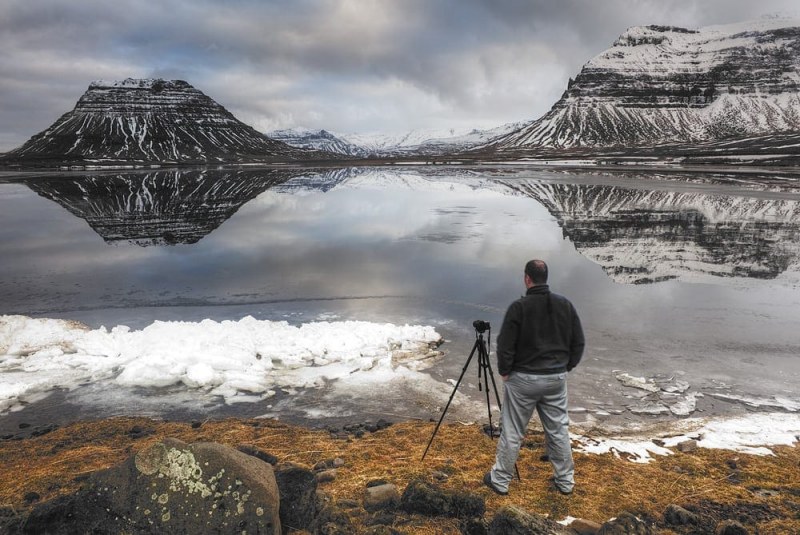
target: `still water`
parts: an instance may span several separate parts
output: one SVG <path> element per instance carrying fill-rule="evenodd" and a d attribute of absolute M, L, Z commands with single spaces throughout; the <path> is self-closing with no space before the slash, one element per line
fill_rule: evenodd
<path fill-rule="evenodd" d="M 298 323 L 320 320 L 355 320 L 432 325 L 445 337 L 443 360 L 425 372 L 449 390 L 460 372 L 474 340 L 473 320 L 482 319 L 499 328 L 506 306 L 524 292 L 522 268 L 529 258 L 543 258 L 550 264 L 551 288 L 572 300 L 582 317 L 588 343 L 583 363 L 570 377 L 572 417 L 589 423 L 763 410 L 799 410 L 800 402 L 800 185 L 781 177 L 540 171 L 522 168 L 397 167 L 347 169 L 236 169 L 161 171 L 12 178 L 0 182 L 0 313 L 79 320 L 92 327 L 121 325 L 142 328 L 157 320 L 239 319 L 245 316 Z M 54 419 L 59 412 L 77 418 L 136 412 L 163 415 L 268 415 L 298 421 L 335 416 L 352 419 L 431 417 L 441 410 L 441 397 L 428 400 L 423 391 L 377 392 L 367 399 L 344 392 L 292 392 L 258 404 L 199 403 L 176 393 L 108 390 L 101 385 L 87 385 L 0 417 L 8 427 L 20 419 Z M 462 404 L 455 418 L 482 419 L 474 370 L 460 388 L 475 404 Z M 640 379 L 662 387 L 655 393 L 636 382 Z"/>

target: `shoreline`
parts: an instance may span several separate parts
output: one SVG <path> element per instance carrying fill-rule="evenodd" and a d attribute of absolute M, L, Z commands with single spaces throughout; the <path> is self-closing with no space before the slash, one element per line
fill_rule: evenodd
<path fill-rule="evenodd" d="M 509 496 L 499 497 L 481 485 L 480 477 L 491 464 L 496 443 L 476 424 L 446 423 L 439 429 L 425 463 L 419 459 L 435 424 L 431 422 L 399 422 L 374 431 L 315 430 L 266 419 L 230 419 L 199 422 L 176 422 L 134 417 L 119 417 L 87 422 L 77 422 L 31 438 L 0 442 L 0 503 L 23 515 L 41 502 L 77 491 L 90 472 L 114 466 L 154 442 L 171 436 L 188 443 L 213 442 L 235 446 L 246 445 L 275 456 L 280 461 L 310 467 L 332 456 L 344 460 L 334 479 L 319 486 L 333 501 L 360 500 L 367 481 L 385 479 L 402 488 L 414 479 L 444 477 L 437 484 L 446 489 L 471 492 L 486 500 L 487 517 L 510 504 L 561 522 L 574 517 L 602 523 L 626 511 L 664 528 L 664 510 L 673 504 L 710 515 L 723 513 L 728 518 L 750 520 L 743 525 L 762 534 L 788 533 L 800 528 L 800 520 L 791 514 L 800 497 L 800 475 L 795 468 L 800 460 L 800 449 L 795 445 L 774 446 L 772 455 L 758 455 L 706 447 L 686 448 L 665 444 L 671 455 L 653 455 L 648 463 L 638 463 L 608 448 L 605 453 L 582 451 L 575 441 L 573 447 L 576 463 L 576 492 L 568 498 L 546 489 L 551 466 L 538 459 L 543 452 L 543 436 L 538 429 L 530 429 L 519 457 L 522 482 L 514 481 Z M 458 533 L 457 524 L 449 519 L 397 519 L 398 527 L 415 526 L 406 533 Z M 684 533 L 666 530 L 658 533 Z M 355 518 L 356 525 L 366 520 Z"/>

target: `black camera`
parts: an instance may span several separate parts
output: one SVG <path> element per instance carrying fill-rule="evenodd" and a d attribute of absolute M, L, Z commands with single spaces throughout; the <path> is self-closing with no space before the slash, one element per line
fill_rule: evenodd
<path fill-rule="evenodd" d="M 486 330 L 491 329 L 490 323 L 482 320 L 476 320 L 473 322 L 473 326 L 478 333 L 484 333 Z"/>

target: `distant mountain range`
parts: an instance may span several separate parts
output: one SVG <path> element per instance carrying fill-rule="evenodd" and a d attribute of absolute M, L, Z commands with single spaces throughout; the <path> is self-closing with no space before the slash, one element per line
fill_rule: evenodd
<path fill-rule="evenodd" d="M 313 130 L 302 128 L 275 130 L 267 133 L 268 137 L 285 142 L 290 145 L 301 148 L 332 152 L 355 157 L 389 157 L 422 155 L 429 156 L 459 153 L 483 146 L 495 139 L 519 129 L 525 123 L 510 123 L 491 129 L 476 129 L 460 131 L 454 129 L 442 130 L 413 130 L 409 132 L 395 135 L 375 133 L 371 134 L 352 134 L 334 133 L 324 130 Z"/>
<path fill-rule="evenodd" d="M 132 80 L 92 83 L 73 109 L 20 147 L 0 157 L 0 163 L 26 165 L 192 164 L 355 159 L 374 157 L 409 158 L 457 154 L 469 158 L 602 158 L 618 163 L 628 157 L 641 161 L 654 158 L 686 163 L 723 163 L 800 164 L 800 19 L 774 18 L 738 24 L 692 29 L 663 26 L 632 27 L 623 33 L 611 47 L 586 63 L 549 112 L 537 120 L 504 125 L 494 129 L 463 131 L 414 131 L 400 135 L 339 134 L 324 130 L 292 129 L 261 133 L 236 119 L 225 108 L 184 81 Z"/>

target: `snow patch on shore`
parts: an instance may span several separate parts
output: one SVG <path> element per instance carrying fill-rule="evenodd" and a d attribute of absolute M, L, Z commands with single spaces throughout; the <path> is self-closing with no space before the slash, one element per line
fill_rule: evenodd
<path fill-rule="evenodd" d="M 384 379 L 396 373 L 404 375 L 424 367 L 441 353 L 435 350 L 442 338 L 431 326 L 403 326 L 355 321 L 337 322 L 317 322 L 294 326 L 284 322 L 261 321 L 249 316 L 238 321 L 156 322 L 139 331 L 120 326 L 92 330 L 80 323 L 53 319 L 35 319 L 24 316 L 0 316 L 0 412 L 18 407 L 21 403 L 56 389 L 69 389 L 99 381 L 108 381 L 119 386 L 153 388 L 177 385 L 183 388 L 220 396 L 228 403 L 259 400 L 273 395 L 276 388 L 300 388 L 317 387 L 332 381 L 351 379 L 371 370 Z"/>
<path fill-rule="evenodd" d="M 757 455 L 773 455 L 768 446 L 793 446 L 800 441 L 800 415 L 783 413 L 760 413 L 743 417 L 721 418 L 711 420 L 693 419 L 684 420 L 679 424 L 686 432 L 654 439 L 641 436 L 604 438 L 573 435 L 573 440 L 577 442 L 576 451 L 594 454 L 612 453 L 636 463 L 646 463 L 652 460 L 652 455 L 669 455 L 673 453 L 672 448 L 687 440 L 696 440 L 698 447 L 730 450 Z"/>

